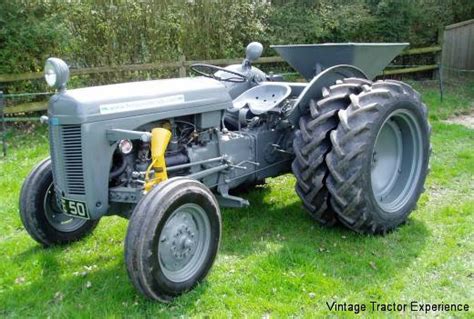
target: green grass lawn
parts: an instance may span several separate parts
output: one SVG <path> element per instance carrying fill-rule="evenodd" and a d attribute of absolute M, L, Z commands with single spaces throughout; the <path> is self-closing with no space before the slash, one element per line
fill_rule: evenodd
<path fill-rule="evenodd" d="M 124 265 L 123 244 L 128 221 L 117 217 L 104 218 L 92 236 L 71 246 L 44 249 L 31 239 L 23 228 L 18 215 L 18 196 L 22 181 L 35 164 L 48 155 L 46 128 L 9 129 L 9 156 L 0 160 L 0 317 L 128 317 L 141 316 L 158 317 L 197 316 L 302 317 L 329 315 L 338 316 L 351 313 L 330 313 L 325 303 L 334 301 L 357 303 L 423 301 L 433 303 L 470 303 L 471 313 L 444 313 L 449 316 L 472 316 L 474 302 L 474 131 L 459 125 L 447 124 L 440 121 L 457 112 L 472 112 L 474 108 L 474 83 L 464 87 L 448 87 L 444 102 L 440 104 L 436 86 L 416 84 L 431 110 L 433 154 L 431 160 L 431 172 L 417 209 L 405 225 L 384 237 L 359 235 L 341 227 L 323 228 L 314 223 L 306 213 L 293 189 L 295 180 L 291 174 L 279 177 L 247 194 L 252 206 L 246 209 L 223 209 L 223 232 L 221 249 L 212 271 L 203 284 L 193 291 L 166 305 L 146 300 L 136 293 L 128 279 Z"/>

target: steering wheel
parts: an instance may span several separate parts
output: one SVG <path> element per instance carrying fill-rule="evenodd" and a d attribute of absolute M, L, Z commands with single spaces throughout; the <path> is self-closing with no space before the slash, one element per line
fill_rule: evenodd
<path fill-rule="evenodd" d="M 246 76 L 238 72 L 233 71 L 220 67 L 213 65 L 196 63 L 198 64 L 192 64 L 190 68 L 193 71 L 203 76 L 215 79 L 219 81 L 223 81 L 237 83 L 242 83 L 248 80 Z M 221 77 L 214 74 L 220 71 L 227 73 L 231 75 L 230 77 Z"/>

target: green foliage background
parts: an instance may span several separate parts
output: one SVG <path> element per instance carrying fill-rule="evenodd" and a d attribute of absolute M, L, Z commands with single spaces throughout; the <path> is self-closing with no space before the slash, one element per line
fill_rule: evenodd
<path fill-rule="evenodd" d="M 437 34 L 440 27 L 474 17 L 474 1 L 470 0 L 296 0 L 291 1 L 275 0 L 159 0 L 154 1 L 84 0 L 1 0 L 0 5 L 0 74 L 41 71 L 45 59 L 50 56 L 61 56 L 73 67 L 88 67 L 174 60 L 183 54 L 189 59 L 240 57 L 247 42 L 255 40 L 263 42 L 266 48 L 265 55 L 274 55 L 267 45 L 274 44 L 361 41 L 408 41 L 415 47 L 437 43 Z M 102 82 L 99 75 L 91 82 Z M 124 80 L 128 75 L 115 75 Z"/>

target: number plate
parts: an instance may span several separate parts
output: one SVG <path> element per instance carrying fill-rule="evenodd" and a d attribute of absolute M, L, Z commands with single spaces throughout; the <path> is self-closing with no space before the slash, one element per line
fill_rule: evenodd
<path fill-rule="evenodd" d="M 75 217 L 87 219 L 90 219 L 89 213 L 85 202 L 78 201 L 65 198 L 62 198 L 61 201 L 62 209 L 64 213 L 70 216 Z"/>

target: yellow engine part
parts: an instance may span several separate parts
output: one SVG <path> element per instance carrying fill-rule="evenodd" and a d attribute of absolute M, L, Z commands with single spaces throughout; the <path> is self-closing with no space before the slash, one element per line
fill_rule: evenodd
<path fill-rule="evenodd" d="M 151 190 L 155 185 L 167 179 L 168 178 L 166 168 L 165 156 L 165 152 L 170 140 L 171 136 L 170 130 L 163 128 L 155 128 L 152 130 L 151 145 L 151 149 L 152 161 L 146 172 L 145 179 L 145 191 L 147 192 Z M 154 177 L 149 179 L 149 174 L 152 169 L 154 170 Z"/>

